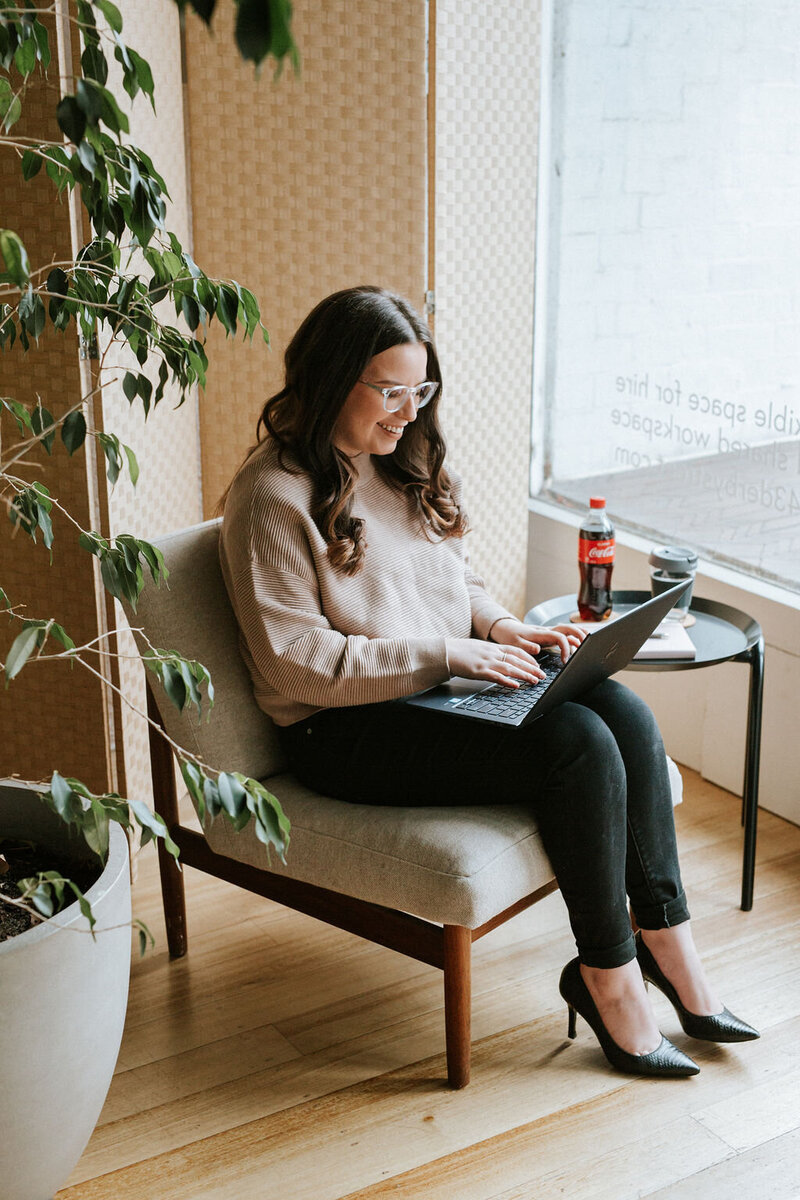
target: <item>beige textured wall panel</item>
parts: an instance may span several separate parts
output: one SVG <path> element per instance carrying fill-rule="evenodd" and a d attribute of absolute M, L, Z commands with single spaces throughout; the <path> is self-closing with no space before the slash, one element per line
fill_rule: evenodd
<path fill-rule="evenodd" d="M 451 461 L 463 475 L 473 531 L 470 548 L 474 565 L 486 578 L 493 595 L 521 616 L 525 598 L 530 409 L 532 388 L 533 303 L 540 31 L 538 5 L 517 0 L 501 0 L 489 6 L 479 0 L 437 0 L 436 45 L 436 190 L 435 217 L 436 333 L 446 386 L 443 410 Z"/>
<path fill-rule="evenodd" d="M 424 291 L 426 171 L 425 6 L 422 0 L 387 3 L 383 0 L 298 0 L 294 6 L 294 30 L 303 61 L 299 78 L 288 68 L 276 83 L 267 65 L 259 81 L 238 58 L 232 39 L 232 3 L 221 0 L 214 18 L 215 39 L 210 41 L 196 17 L 186 16 L 193 214 L 196 257 L 210 270 L 236 278 L 257 293 L 273 347 L 226 342 L 216 331 L 209 340 L 211 367 L 201 413 L 205 509 L 209 515 L 254 437 L 256 420 L 265 399 L 281 385 L 283 349 L 301 320 L 317 301 L 338 288 L 370 282 L 394 288 L 421 307 Z"/>
<path fill-rule="evenodd" d="M 146 539 L 202 520 L 199 437 L 196 394 L 176 410 L 177 390 L 166 390 L 164 399 L 145 421 L 140 400 L 130 407 L 120 387 L 126 368 L 141 370 L 126 346 L 116 344 L 104 350 L 103 416 L 105 427 L 134 449 L 142 472 L 135 489 L 124 472 L 109 495 L 109 514 L 112 533 L 128 532 Z M 191 249 L 191 227 L 185 147 L 179 16 L 173 0 L 126 0 L 121 5 L 125 40 L 151 63 L 155 84 L 156 114 L 145 96 L 139 93 L 131 106 L 115 74 L 110 77 L 130 119 L 130 139 L 149 154 L 157 171 L 164 177 L 171 198 L 167 214 L 167 228 L 175 232 L 186 249 Z M 124 750 L 128 795 L 150 802 L 152 796 L 146 722 L 126 704 L 122 709 Z M 146 709 L 144 673 L 123 613 L 117 604 L 121 686 L 126 699 L 142 713 Z M 165 320 L 185 328 L 175 315 L 174 307 L 165 302 L 160 308 Z M 145 370 L 156 385 L 159 361 L 151 359 Z"/>
<path fill-rule="evenodd" d="M 50 664 L 29 663 L 7 689 L 0 687 L 0 776 L 15 773 L 30 779 L 49 779 L 53 770 L 80 778 L 91 788 L 104 789 L 106 779 L 103 719 L 99 684 L 90 674 L 63 662 Z M 63 517 L 54 512 L 53 564 L 39 537 L 35 547 L 27 535 L 14 532 L 3 505 L 0 514 L 0 583 L 13 603 L 25 603 L 25 616 L 57 619 L 79 645 L 97 636 L 93 575 L 90 557 L 77 546 L 77 530 Z M 43 173 L 25 184 L 16 154 L 5 148 L 0 149 L 0 222 L 18 232 L 26 245 L 33 268 L 71 257 L 68 206 L 55 200 L 55 189 Z M 65 336 L 48 329 L 26 355 L 18 346 L 0 355 L 0 391 L 32 406 L 38 398 L 56 416 L 81 399 L 77 339 L 73 325 Z M 83 453 L 70 458 L 58 437 L 50 459 L 39 449 L 28 455 L 28 469 L 19 473 L 28 481 L 41 480 L 84 528 L 89 526 L 86 467 Z M 21 137 L 61 139 L 55 120 L 57 69 L 51 68 L 50 87 L 32 82 L 25 97 L 25 115 L 12 132 Z M 3 659 L 20 626 L 0 620 L 0 655 Z M 6 415 L 1 419 L 4 446 L 16 437 L 16 425 Z M 61 650 L 59 643 L 50 643 L 48 652 Z"/>

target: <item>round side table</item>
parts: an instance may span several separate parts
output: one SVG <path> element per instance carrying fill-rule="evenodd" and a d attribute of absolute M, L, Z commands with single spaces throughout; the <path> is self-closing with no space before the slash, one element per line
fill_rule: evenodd
<path fill-rule="evenodd" d="M 743 787 L 742 819 L 744 836 L 741 908 L 746 911 L 752 910 L 758 809 L 758 793 L 764 673 L 764 641 L 760 625 L 747 614 L 729 605 L 696 597 L 689 607 L 696 622 L 687 630 L 698 651 L 694 659 L 662 659 L 631 662 L 626 669 L 638 671 L 669 671 L 698 669 L 728 661 L 748 663 L 750 669 L 748 698 L 746 748 Z M 526 622 L 542 625 L 568 624 L 577 607 L 577 597 L 573 594 L 547 600 L 530 609 L 525 618 Z M 611 593 L 614 612 L 624 612 L 650 598 L 650 591 L 621 590 Z"/>

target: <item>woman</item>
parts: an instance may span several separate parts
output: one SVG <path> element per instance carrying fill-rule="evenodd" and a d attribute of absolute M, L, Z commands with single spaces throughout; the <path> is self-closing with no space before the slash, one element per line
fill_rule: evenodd
<path fill-rule="evenodd" d="M 591 1024 L 611 1065 L 641 1075 L 690 1075 L 699 1070 L 694 1062 L 660 1035 L 646 996 L 643 974 L 670 997 L 687 1032 L 710 1041 L 745 1040 L 759 1035 L 724 1009 L 709 985 L 695 950 L 679 871 L 665 753 L 651 711 L 613 679 L 519 730 L 466 721 L 392 702 L 457 675 L 517 688 L 544 675 L 535 656 L 548 647 L 566 659 L 585 634 L 573 626 L 541 628 L 524 624 L 491 599 L 467 563 L 462 543 L 467 527 L 459 480 L 444 466 L 445 448 L 437 417 L 442 378 L 430 332 L 404 299 L 377 288 L 361 287 L 336 293 L 320 303 L 303 323 L 286 351 L 286 386 L 266 403 L 258 425 L 259 438 L 226 494 L 221 549 L 222 569 L 238 621 L 258 703 L 277 724 L 294 772 L 313 789 L 354 802 L 396 804 L 527 803 L 534 813 L 566 904 L 579 954 L 563 971 L 559 987 L 569 1009 L 571 1037 L 576 1009 Z M 628 896 L 641 932 L 635 941 L 628 913 Z"/>

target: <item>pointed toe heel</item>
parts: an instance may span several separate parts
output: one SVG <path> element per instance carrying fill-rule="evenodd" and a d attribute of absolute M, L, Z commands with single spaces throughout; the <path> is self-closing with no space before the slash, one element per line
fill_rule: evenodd
<path fill-rule="evenodd" d="M 758 1039 L 761 1035 L 757 1030 L 733 1014 L 726 1008 L 719 1014 L 703 1015 L 692 1013 L 681 1002 L 674 987 L 664 975 L 641 936 L 638 932 L 636 936 L 638 962 L 646 983 L 650 982 L 663 993 L 674 1007 L 684 1032 L 695 1039 L 721 1043 L 734 1043 Z"/>
<path fill-rule="evenodd" d="M 687 1077 L 699 1073 L 699 1067 L 693 1060 L 664 1037 L 656 1050 L 644 1055 L 636 1055 L 623 1050 L 610 1036 L 602 1020 L 580 971 L 579 959 L 575 958 L 562 971 L 559 986 L 560 994 L 567 1004 L 569 1017 L 568 1035 L 572 1040 L 576 1035 L 576 1012 L 580 1014 L 592 1029 L 608 1061 L 613 1068 L 624 1073 L 657 1077 Z"/>

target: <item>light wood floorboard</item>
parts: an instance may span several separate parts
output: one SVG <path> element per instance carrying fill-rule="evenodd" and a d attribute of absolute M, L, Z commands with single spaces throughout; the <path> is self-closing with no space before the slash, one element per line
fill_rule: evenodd
<path fill-rule="evenodd" d="M 754 910 L 740 912 L 741 835 L 738 799 L 685 771 L 686 801 L 677 812 L 682 865 L 698 944 L 727 1005 L 762 1028 L 760 1042 L 727 1048 L 686 1039 L 671 1008 L 658 992 L 650 992 L 663 1031 L 699 1061 L 702 1075 L 685 1081 L 633 1079 L 610 1072 L 588 1027 L 580 1021 L 575 1043 L 566 1040 L 566 1013 L 557 991 L 558 970 L 574 952 L 562 899 L 555 894 L 476 944 L 474 952 L 473 1081 L 457 1094 L 445 1087 L 441 975 L 435 970 L 187 869 L 189 955 L 171 963 L 166 952 L 155 856 L 145 852 L 140 861 L 133 907 L 159 938 L 156 951 L 133 963 L 130 1005 L 120 1060 L 101 1120 L 61 1200 L 453 1200 L 590 1200 L 728 1200 L 799 1200 L 800 1190 L 800 829 L 762 811 Z"/>

